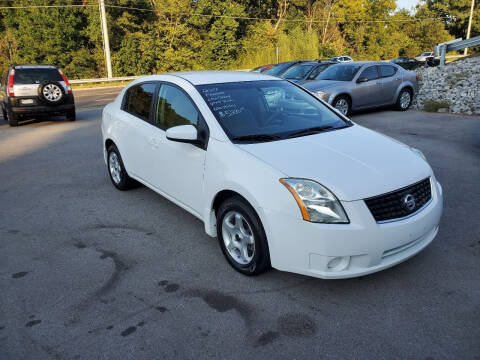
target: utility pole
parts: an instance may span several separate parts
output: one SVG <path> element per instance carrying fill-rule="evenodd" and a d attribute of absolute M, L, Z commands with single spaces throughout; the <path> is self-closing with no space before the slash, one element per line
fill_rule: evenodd
<path fill-rule="evenodd" d="M 106 18 L 105 4 L 104 0 L 99 0 L 101 23 L 103 39 L 105 59 L 107 70 L 107 74 L 108 78 L 112 78 L 112 70 L 110 52 L 110 48 L 108 30 Z"/>
<path fill-rule="evenodd" d="M 469 20 L 467 32 L 466 39 L 469 39 L 470 37 L 472 20 L 473 16 L 475 1 L 476 0 L 472 0 L 471 5 Z M 468 48 L 465 48 L 464 51 L 464 56 L 466 56 L 468 52 Z"/>

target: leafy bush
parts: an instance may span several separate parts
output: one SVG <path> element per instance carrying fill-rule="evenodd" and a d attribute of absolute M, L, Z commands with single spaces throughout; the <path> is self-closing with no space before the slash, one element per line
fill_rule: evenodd
<path fill-rule="evenodd" d="M 439 109 L 444 108 L 449 108 L 450 104 L 449 101 L 445 100 L 425 99 L 422 103 L 423 109 L 428 112 L 437 112 Z"/>

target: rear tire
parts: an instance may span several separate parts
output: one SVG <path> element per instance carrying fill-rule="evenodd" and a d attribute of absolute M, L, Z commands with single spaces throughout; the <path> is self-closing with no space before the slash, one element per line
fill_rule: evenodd
<path fill-rule="evenodd" d="M 412 102 L 412 95 L 411 91 L 407 88 L 403 88 L 400 92 L 398 96 L 397 101 L 395 106 L 397 110 L 402 111 L 407 111 L 410 106 Z"/>
<path fill-rule="evenodd" d="M 123 191 L 128 190 L 134 187 L 138 184 L 136 181 L 129 177 L 124 166 L 120 153 L 115 145 L 111 145 L 107 151 L 107 168 L 109 172 L 110 178 L 114 186 L 118 189 Z"/>
<path fill-rule="evenodd" d="M 16 115 L 11 111 L 10 112 L 7 108 L 6 113 L 6 119 L 11 127 L 15 127 L 18 126 L 18 116 Z"/>
<path fill-rule="evenodd" d="M 341 95 L 334 99 L 333 103 L 332 101 L 332 106 L 345 116 L 349 115 L 351 111 L 351 101 L 349 97 L 342 95 Z"/>
<path fill-rule="evenodd" d="M 224 201 L 219 208 L 217 212 L 217 234 L 220 246 L 224 255 L 231 266 L 237 271 L 245 275 L 250 276 L 257 275 L 267 270 L 270 266 L 270 259 L 267 239 L 261 221 L 252 206 L 242 198 L 237 195 Z"/>
<path fill-rule="evenodd" d="M 75 110 L 71 111 L 66 114 L 66 117 L 67 121 L 76 121 L 76 114 Z"/>

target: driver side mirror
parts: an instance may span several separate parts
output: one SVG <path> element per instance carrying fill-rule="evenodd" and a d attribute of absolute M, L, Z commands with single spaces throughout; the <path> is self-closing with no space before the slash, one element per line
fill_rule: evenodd
<path fill-rule="evenodd" d="M 361 77 L 359 78 L 358 78 L 356 82 L 358 83 L 362 83 L 370 81 L 369 80 L 369 79 L 365 77 Z"/>
<path fill-rule="evenodd" d="M 166 130 L 166 138 L 169 140 L 179 142 L 197 144 L 198 142 L 198 133 L 196 128 L 192 125 L 182 125 L 176 126 L 170 128 Z"/>

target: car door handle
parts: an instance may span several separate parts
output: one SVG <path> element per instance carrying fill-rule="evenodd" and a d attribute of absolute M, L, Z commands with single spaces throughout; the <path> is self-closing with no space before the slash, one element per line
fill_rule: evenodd
<path fill-rule="evenodd" d="M 396 81 L 397 79 L 397 81 L 402 79 L 398 78 L 395 78 Z"/>

